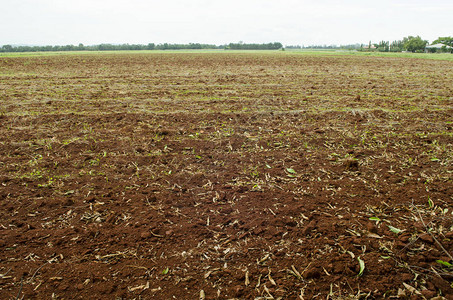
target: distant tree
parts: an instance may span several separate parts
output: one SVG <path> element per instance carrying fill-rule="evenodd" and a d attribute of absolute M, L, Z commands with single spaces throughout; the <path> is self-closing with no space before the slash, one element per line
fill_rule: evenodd
<path fill-rule="evenodd" d="M 70 51 L 79 50 L 73 45 L 64 45 L 66 46 L 62 46 L 60 50 L 63 51 Z"/>
<path fill-rule="evenodd" d="M 444 44 L 448 46 L 453 47 L 453 37 L 439 37 L 439 38 L 432 42 L 432 44 L 440 44 L 438 43 Z"/>
<path fill-rule="evenodd" d="M 289 45 L 285 46 L 287 49 L 299 49 L 303 48 L 299 45 Z"/>
<path fill-rule="evenodd" d="M 3 45 L 1 49 L 3 53 L 4 52 L 12 52 L 14 51 L 12 46 L 10 45 Z"/>
<path fill-rule="evenodd" d="M 127 50 L 143 50 L 143 45 L 135 44 L 131 44 L 133 45 L 129 45 L 129 49 Z"/>
<path fill-rule="evenodd" d="M 390 47 L 389 46 L 389 42 L 387 41 L 382 41 L 378 44 L 375 44 L 375 46 L 379 52 L 388 52 Z"/>
<path fill-rule="evenodd" d="M 41 47 L 40 46 L 40 51 L 53 51 L 53 46 L 49 45 Z"/>
<path fill-rule="evenodd" d="M 361 44 L 356 43 L 356 44 L 341 45 L 337 48 L 339 49 L 348 50 L 361 50 L 362 52 L 363 48 L 363 44 Z"/>
<path fill-rule="evenodd" d="M 428 43 L 428 41 L 424 40 L 419 36 L 416 37 L 410 36 L 403 39 L 404 45 L 404 49 L 406 49 L 408 51 L 413 52 L 424 51 L 426 46 Z"/>
<path fill-rule="evenodd" d="M 404 48 L 404 44 L 402 40 L 396 40 L 391 43 L 389 49 L 390 52 L 399 52 L 403 51 Z"/>
<path fill-rule="evenodd" d="M 263 44 L 248 44 L 241 42 L 237 43 L 231 43 L 228 45 L 228 49 L 237 50 L 277 50 L 283 48 L 282 44 L 278 42 Z"/>

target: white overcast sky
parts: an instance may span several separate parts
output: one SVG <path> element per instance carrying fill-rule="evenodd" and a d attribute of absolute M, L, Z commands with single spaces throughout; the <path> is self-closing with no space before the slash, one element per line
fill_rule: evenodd
<path fill-rule="evenodd" d="M 453 0 L 300 0 L 187 0 L 0 0 L 0 44 L 59 45 L 82 43 L 86 45 L 105 43 L 188 43 L 192 42 L 222 44 L 241 41 L 248 43 L 281 42 L 285 45 L 343 44 L 377 42 L 384 40 L 394 41 L 410 35 L 418 35 L 431 42 L 439 36 L 453 36 Z"/>

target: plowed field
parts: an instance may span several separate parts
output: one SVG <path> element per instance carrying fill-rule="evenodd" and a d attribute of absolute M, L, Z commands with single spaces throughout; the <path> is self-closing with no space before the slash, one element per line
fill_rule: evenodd
<path fill-rule="evenodd" d="M 305 55 L 290 53 L 219 53 L 90 54 L 0 58 L 0 299 L 229 299 L 394 298 L 429 299 L 440 295 L 453 300 L 453 128 L 453 62 L 405 58 Z"/>

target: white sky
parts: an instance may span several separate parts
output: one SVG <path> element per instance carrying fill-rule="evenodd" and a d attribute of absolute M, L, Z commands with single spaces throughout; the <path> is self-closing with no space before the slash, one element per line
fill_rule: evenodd
<path fill-rule="evenodd" d="M 440 36 L 453 36 L 453 0 L 299 0 L 186 0 L 4 0 L 0 0 L 0 45 L 9 44 L 58 45 L 82 43 L 86 45 L 105 43 L 187 43 L 192 42 L 219 44 L 242 41 L 246 43 L 259 43 L 279 41 L 285 45 L 341 44 L 377 42 L 384 40 L 398 40 L 410 35 L 418 35 L 431 42 Z"/>

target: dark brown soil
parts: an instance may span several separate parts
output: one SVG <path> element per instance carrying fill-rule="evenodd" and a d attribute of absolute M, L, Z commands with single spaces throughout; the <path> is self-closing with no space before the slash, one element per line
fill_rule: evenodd
<path fill-rule="evenodd" d="M 453 260 L 453 85 L 453 62 L 409 59 L 343 56 L 314 56 L 286 53 L 227 53 L 97 54 L 0 58 L 0 299 L 229 299 L 394 298 L 429 299 L 440 295 L 453 300 Z"/>

